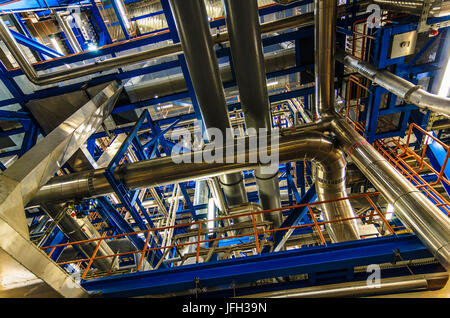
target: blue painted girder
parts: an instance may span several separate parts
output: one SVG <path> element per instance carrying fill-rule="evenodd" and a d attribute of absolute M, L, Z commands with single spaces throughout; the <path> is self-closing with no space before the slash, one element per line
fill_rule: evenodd
<path fill-rule="evenodd" d="M 431 142 L 428 146 L 426 150 L 426 154 L 429 159 L 431 164 L 436 171 L 440 172 L 444 164 L 447 155 L 447 151 L 442 146 L 442 145 L 435 141 L 430 138 Z M 447 180 L 450 180 L 450 164 L 446 164 L 443 175 Z M 450 195 L 450 186 L 445 182 L 441 181 L 441 182 L 445 189 L 448 195 Z"/>
<path fill-rule="evenodd" d="M 107 297 L 123 297 L 138 296 L 190 290 L 196 287 L 195 279 L 198 278 L 202 287 L 209 287 L 249 282 L 262 279 L 306 273 L 313 275 L 337 270 L 348 269 L 352 267 L 392 262 L 395 250 L 399 249 L 404 260 L 430 257 L 431 255 L 426 248 L 414 234 L 408 234 L 397 237 L 390 236 L 380 238 L 368 239 L 322 246 L 240 258 L 236 259 L 209 262 L 202 264 L 182 266 L 174 269 L 164 269 L 82 281 L 81 285 L 89 292 L 94 293 L 100 292 Z"/>
<path fill-rule="evenodd" d="M 51 58 L 55 58 L 64 56 L 60 53 L 34 40 L 15 31 L 10 29 L 10 31 L 13 36 L 18 43 L 23 45 L 37 52 L 45 55 Z"/>

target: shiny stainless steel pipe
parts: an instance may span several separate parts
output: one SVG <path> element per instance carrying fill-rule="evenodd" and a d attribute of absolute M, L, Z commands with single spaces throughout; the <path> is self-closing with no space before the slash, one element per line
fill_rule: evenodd
<path fill-rule="evenodd" d="M 334 89 L 335 59 L 335 38 L 336 28 L 337 6 L 336 1 L 322 0 L 314 0 L 315 18 L 315 44 L 314 48 L 315 60 L 315 111 L 317 120 L 323 117 L 331 117 L 334 112 L 334 100 L 335 96 Z M 315 180 L 317 196 L 319 201 L 327 201 L 339 198 L 343 198 L 347 197 L 345 177 L 346 175 L 346 161 L 344 157 L 340 156 L 335 163 L 338 167 L 332 176 L 330 172 L 324 171 L 320 165 L 314 165 Z M 340 242 L 360 239 L 358 227 L 355 219 L 344 223 L 338 223 L 326 224 L 326 227 L 333 242 Z M 322 204 L 321 207 L 325 220 L 342 219 L 356 217 L 349 200 L 341 200 Z M 308 118 L 303 119 L 308 122 Z"/>
<path fill-rule="evenodd" d="M 215 52 L 208 22 L 205 4 L 202 0 L 194 0 L 190 1 L 180 0 L 170 0 L 169 2 L 172 10 L 189 72 L 201 112 L 204 123 L 207 128 L 212 128 L 219 129 L 225 137 L 227 130 L 231 128 L 224 90 L 222 85 L 217 58 Z M 248 201 L 242 173 L 232 173 L 220 177 L 227 201 L 230 206 L 240 204 Z"/>
<path fill-rule="evenodd" d="M 314 18 L 315 30 L 315 43 L 314 47 L 315 65 L 315 102 L 316 118 L 331 114 L 334 108 L 334 87 L 335 65 L 335 42 L 336 26 L 337 8 L 336 1 L 324 0 L 314 0 L 314 6 L 315 14 Z"/>
<path fill-rule="evenodd" d="M 264 57 L 261 39 L 261 33 L 259 23 L 258 4 L 256 0 L 224 0 L 227 28 L 230 39 L 230 44 L 235 74 L 239 90 L 240 100 L 244 114 L 247 131 L 248 133 L 250 128 L 257 129 L 263 128 L 269 131 L 272 129 L 271 117 L 265 72 Z M 278 171 L 271 174 L 263 173 L 260 168 L 254 171 L 257 185 L 259 201 L 264 210 L 276 209 L 281 207 L 280 191 L 278 179 Z M 277 212 L 273 213 L 267 214 L 264 217 L 271 221 L 274 228 L 278 228 L 282 222 L 281 214 Z"/>
<path fill-rule="evenodd" d="M 78 53 L 82 51 L 82 49 L 75 36 L 72 30 L 68 24 L 64 16 L 61 15 L 58 11 L 54 10 L 51 11 L 54 15 L 58 24 L 61 28 L 64 34 L 70 45 L 75 53 Z"/>
<path fill-rule="evenodd" d="M 129 189 L 135 189 L 153 186 L 157 186 L 199 178 L 211 177 L 231 172 L 237 172 L 258 167 L 259 163 L 249 163 L 249 156 L 255 155 L 255 150 L 250 150 L 248 146 L 248 136 L 235 141 L 235 149 L 238 142 L 246 142 L 245 162 L 238 163 L 236 155 L 230 157 L 225 157 L 223 163 L 189 163 L 175 164 L 172 157 L 163 157 L 120 166 L 116 169 L 115 176 L 124 182 Z M 332 176 L 340 168 L 340 164 L 336 164 L 340 159 L 341 153 L 335 149 L 332 140 L 315 131 L 316 125 L 309 125 L 310 129 L 303 129 L 298 132 L 286 132 L 280 137 L 279 152 L 280 162 L 310 159 L 319 162 L 325 166 L 332 166 L 328 168 L 323 168 L 324 172 L 329 172 Z M 108 194 L 113 191 L 103 174 L 104 169 L 97 169 L 56 177 L 40 189 L 39 193 L 34 196 L 30 205 L 37 204 L 41 202 L 62 202 L 77 198 L 84 198 Z M 202 156 L 199 152 L 184 154 L 193 160 L 195 156 Z M 266 150 L 270 152 L 270 144 Z M 228 161 L 234 163 L 226 163 Z"/>
<path fill-rule="evenodd" d="M 356 71 L 373 82 L 383 87 L 389 91 L 405 100 L 405 102 L 417 105 L 420 108 L 427 109 L 433 112 L 450 116 L 450 98 L 443 97 L 427 92 L 418 85 L 416 85 L 386 70 L 379 70 L 369 63 L 361 61 L 342 51 L 338 51 L 336 55 L 337 60 L 347 66 Z"/>
<path fill-rule="evenodd" d="M 332 122 L 332 127 L 338 141 L 345 151 L 352 159 L 355 164 L 374 186 L 385 198 L 390 203 L 394 206 L 395 212 L 402 222 L 413 230 L 422 242 L 446 269 L 450 269 L 450 219 L 423 195 L 421 191 L 415 187 L 403 176 L 377 151 L 344 120 L 336 118 Z"/>

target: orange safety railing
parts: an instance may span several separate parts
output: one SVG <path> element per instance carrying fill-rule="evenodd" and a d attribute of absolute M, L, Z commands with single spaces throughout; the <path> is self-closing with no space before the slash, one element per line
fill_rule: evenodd
<path fill-rule="evenodd" d="M 389 231 L 389 235 L 395 235 L 396 232 L 379 208 L 370 197 L 380 195 L 377 191 L 334 200 L 322 201 L 285 207 L 269 210 L 244 213 L 231 216 L 226 216 L 213 219 L 180 224 L 123 234 L 106 236 L 99 238 L 42 247 L 41 249 L 48 252 L 49 258 L 58 247 L 65 247 L 92 242 L 97 242 L 96 248 L 89 258 L 79 259 L 57 263 L 58 265 L 77 264 L 82 268 L 82 263 L 87 262 L 81 278 L 85 279 L 93 262 L 100 259 L 113 258 L 127 255 L 142 254 L 136 270 L 141 271 L 143 260 L 148 252 L 159 250 L 165 251 L 163 257 L 154 269 L 158 268 L 169 249 L 183 247 L 190 245 L 196 245 L 196 262 L 199 263 L 201 244 L 217 241 L 221 241 L 245 237 L 249 237 L 254 240 L 255 246 L 258 253 L 260 253 L 268 235 L 273 235 L 278 231 L 311 227 L 319 238 L 318 244 L 323 245 L 327 245 L 322 227 L 326 224 L 330 224 L 357 219 L 363 219 L 368 218 L 372 223 L 376 216 L 378 221 Z M 344 200 L 355 200 L 365 198 L 370 206 L 366 211 L 371 210 L 370 215 L 362 215 L 351 218 L 324 221 L 318 220 L 314 214 L 312 207 L 325 203 Z M 260 224 L 256 221 L 256 217 L 266 213 L 280 212 L 294 208 L 308 207 L 307 212 L 313 223 L 267 230 Z M 249 233 L 232 235 L 225 237 L 207 238 L 202 239 L 202 236 L 208 235 L 210 230 L 205 228 L 208 222 L 241 218 L 242 217 L 247 217 L 251 218 L 251 226 L 253 231 Z M 169 245 L 165 246 L 151 247 L 149 244 L 151 237 L 155 237 L 155 232 L 163 231 L 167 229 L 184 227 L 189 228 L 197 224 L 198 230 L 191 236 L 196 236 L 196 241 Z M 109 255 L 96 256 L 102 241 L 117 239 L 136 235 L 145 236 L 145 249 L 127 252 L 117 253 Z M 264 234 L 263 240 L 259 237 Z"/>
<path fill-rule="evenodd" d="M 107 31 L 110 37 L 112 42 L 118 41 L 116 40 L 118 39 L 113 37 L 112 26 L 112 22 L 107 18 L 105 9 L 103 5 L 103 1 L 101 0 L 97 1 L 95 1 L 94 5 L 96 5 L 102 19 L 105 24 Z"/>
<path fill-rule="evenodd" d="M 368 88 L 361 83 L 361 79 L 354 75 L 350 75 L 348 81 L 346 92 L 346 121 L 353 126 L 356 130 L 362 134 L 365 132 L 364 121 L 358 122 L 359 115 L 361 111 L 361 105 L 360 101 L 361 97 L 361 89 L 368 91 Z M 355 98 L 351 99 L 351 89 L 353 85 L 356 85 L 356 94 Z M 354 113 L 354 119 L 351 118 L 350 110 L 352 109 Z M 356 105 L 351 105 L 352 100 L 356 101 Z"/>
<path fill-rule="evenodd" d="M 450 181 L 445 177 L 444 173 L 450 154 L 450 146 L 445 144 L 433 135 L 432 133 L 425 130 L 417 125 L 412 123 L 409 127 L 406 143 L 402 143 L 400 138 L 391 138 L 384 140 L 379 140 L 375 142 L 375 146 L 382 155 L 401 173 L 410 181 L 417 184 L 416 187 L 422 190 L 427 197 L 450 217 L 450 202 L 434 188 L 437 184 L 444 183 L 450 186 Z M 446 151 L 446 155 L 440 171 L 435 170 L 432 165 L 425 161 L 426 152 L 430 139 L 439 144 Z M 411 137 L 414 128 L 424 134 L 420 155 L 410 148 Z M 428 183 L 420 174 L 426 169 L 436 176 L 436 180 Z M 407 162 L 413 160 L 414 166 Z"/>

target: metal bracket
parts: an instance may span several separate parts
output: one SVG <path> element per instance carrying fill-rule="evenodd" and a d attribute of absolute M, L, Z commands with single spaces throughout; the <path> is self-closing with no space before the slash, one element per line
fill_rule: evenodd
<path fill-rule="evenodd" d="M 434 1 L 435 0 L 425 0 L 422 7 L 422 12 L 419 21 L 417 30 L 419 34 L 420 33 L 427 31 L 429 28 L 430 27 L 426 24 L 431 7 Z"/>

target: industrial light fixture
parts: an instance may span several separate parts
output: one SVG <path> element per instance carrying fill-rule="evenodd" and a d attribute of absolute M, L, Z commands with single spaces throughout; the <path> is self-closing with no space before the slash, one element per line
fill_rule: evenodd
<path fill-rule="evenodd" d="M 267 86 L 274 86 L 278 84 L 278 81 L 275 81 L 267 83 Z"/>
<path fill-rule="evenodd" d="M 391 220 L 393 215 L 394 210 L 394 206 L 393 205 L 389 203 L 387 207 L 386 216 L 385 215 L 386 219 L 387 220 Z"/>
<path fill-rule="evenodd" d="M 59 53 L 63 55 L 64 55 L 64 54 L 61 48 L 58 43 L 54 37 L 50 37 L 50 42 L 51 40 L 52 45 L 58 53 Z"/>
<path fill-rule="evenodd" d="M 215 205 L 214 200 L 213 198 L 209 198 L 208 203 L 208 210 L 207 214 L 208 220 L 210 220 L 214 219 Z M 207 226 L 211 233 L 214 226 L 214 221 L 208 221 Z"/>
<path fill-rule="evenodd" d="M 88 50 L 90 51 L 94 51 L 98 50 L 98 49 L 97 45 L 90 43 L 88 45 Z"/>

